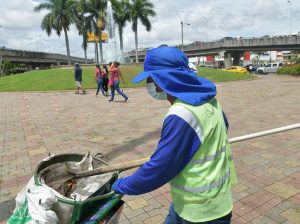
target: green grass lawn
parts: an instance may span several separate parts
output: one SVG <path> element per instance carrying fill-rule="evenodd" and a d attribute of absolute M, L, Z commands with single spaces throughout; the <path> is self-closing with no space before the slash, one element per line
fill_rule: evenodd
<path fill-rule="evenodd" d="M 60 68 L 58 69 L 40 70 L 32 71 L 21 74 L 8 76 L 6 77 L 0 78 L 0 92 L 9 91 L 38 91 L 61 90 L 74 90 L 75 86 L 73 68 Z M 254 77 L 253 75 L 233 73 L 231 72 L 224 72 L 226 71 L 200 67 L 202 68 L 198 68 L 200 76 L 205 77 L 214 82 L 221 82 L 239 80 L 250 79 Z M 120 66 L 121 70 L 126 83 L 127 84 L 121 84 L 122 87 L 138 87 L 145 86 L 145 81 L 138 84 L 132 84 L 131 82 L 132 78 L 136 76 L 139 72 L 143 70 L 143 66 Z M 94 79 L 94 75 L 95 67 L 83 67 L 83 81 L 82 83 L 84 88 L 96 88 L 96 83 Z"/>

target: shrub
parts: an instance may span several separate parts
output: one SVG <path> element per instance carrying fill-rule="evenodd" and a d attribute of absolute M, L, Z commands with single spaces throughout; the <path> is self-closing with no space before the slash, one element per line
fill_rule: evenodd
<path fill-rule="evenodd" d="M 25 64 L 12 63 L 7 61 L 4 61 L 2 65 L 2 69 L 1 69 L 3 74 L 0 75 L 3 76 L 8 76 L 12 74 L 22 73 L 28 70 Z"/>
<path fill-rule="evenodd" d="M 277 70 L 277 74 L 284 74 L 295 75 L 300 76 L 300 64 L 296 64 L 294 65 L 283 67 Z"/>

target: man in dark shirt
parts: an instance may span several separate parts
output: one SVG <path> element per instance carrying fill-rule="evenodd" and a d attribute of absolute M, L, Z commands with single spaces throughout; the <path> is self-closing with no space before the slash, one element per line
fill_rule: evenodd
<path fill-rule="evenodd" d="M 81 89 L 84 95 L 85 93 L 86 95 L 86 90 L 83 88 L 81 84 L 82 80 L 82 70 L 78 63 L 76 63 L 75 66 L 74 73 L 75 79 L 75 83 L 77 87 L 77 92 L 74 93 L 79 94 L 79 89 Z"/>

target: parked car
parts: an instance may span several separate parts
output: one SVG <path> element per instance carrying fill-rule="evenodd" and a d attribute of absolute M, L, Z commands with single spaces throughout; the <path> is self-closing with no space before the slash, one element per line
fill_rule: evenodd
<path fill-rule="evenodd" d="M 234 66 L 230 67 L 232 68 L 226 69 L 223 71 L 234 72 L 244 74 L 248 73 L 247 69 L 242 67 L 236 66 Z"/>
<path fill-rule="evenodd" d="M 247 64 L 247 65 L 243 67 L 246 69 L 247 69 L 247 71 L 251 73 L 251 72 L 255 72 L 257 68 L 257 65 L 255 64 Z"/>
<path fill-rule="evenodd" d="M 234 38 L 232 37 L 224 37 L 219 40 L 221 41 L 230 40 L 234 40 Z"/>
<path fill-rule="evenodd" d="M 276 73 L 278 69 L 279 68 L 283 66 L 283 64 L 278 62 L 276 63 L 270 63 L 263 67 L 258 68 L 257 70 L 258 74 Z"/>
<path fill-rule="evenodd" d="M 260 38 L 273 38 L 273 36 L 271 35 L 264 35 Z"/>
<path fill-rule="evenodd" d="M 235 36 L 232 38 L 236 40 L 240 40 L 245 39 L 243 37 L 239 36 Z"/>

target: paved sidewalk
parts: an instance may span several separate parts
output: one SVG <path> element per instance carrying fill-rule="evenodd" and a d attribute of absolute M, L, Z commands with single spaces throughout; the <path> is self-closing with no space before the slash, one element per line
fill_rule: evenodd
<path fill-rule="evenodd" d="M 150 155 L 155 149 L 159 137 L 163 119 L 169 106 L 167 101 L 158 101 L 151 99 L 143 88 L 124 90 L 131 100 L 126 104 L 118 94 L 114 103 L 107 102 L 107 98 L 95 97 L 94 91 L 89 91 L 87 95 L 76 95 L 71 92 L 33 93 L 0 93 L 0 223 L 5 221 L 14 209 L 14 197 L 30 178 L 34 169 L 41 159 L 45 158 L 50 153 L 61 153 L 74 152 L 85 153 L 89 151 L 93 154 L 100 152 L 106 154 L 105 159 L 111 163 L 116 163 L 143 158 Z M 234 188 L 234 197 L 235 203 L 232 223 L 237 224 L 250 223 L 254 224 L 275 223 L 300 223 L 300 129 L 238 143 L 232 145 L 239 182 Z M 233 137 L 292 124 L 300 122 L 300 78 L 268 75 L 257 80 L 225 83 L 221 83 L 218 87 L 218 98 L 227 114 L 230 123 L 229 136 Z M 124 197 L 126 203 L 119 223 L 144 223 L 148 224 L 157 223 L 162 223 L 167 214 L 170 201 L 169 188 L 167 185 L 155 191 L 141 196 L 129 197 Z"/>

